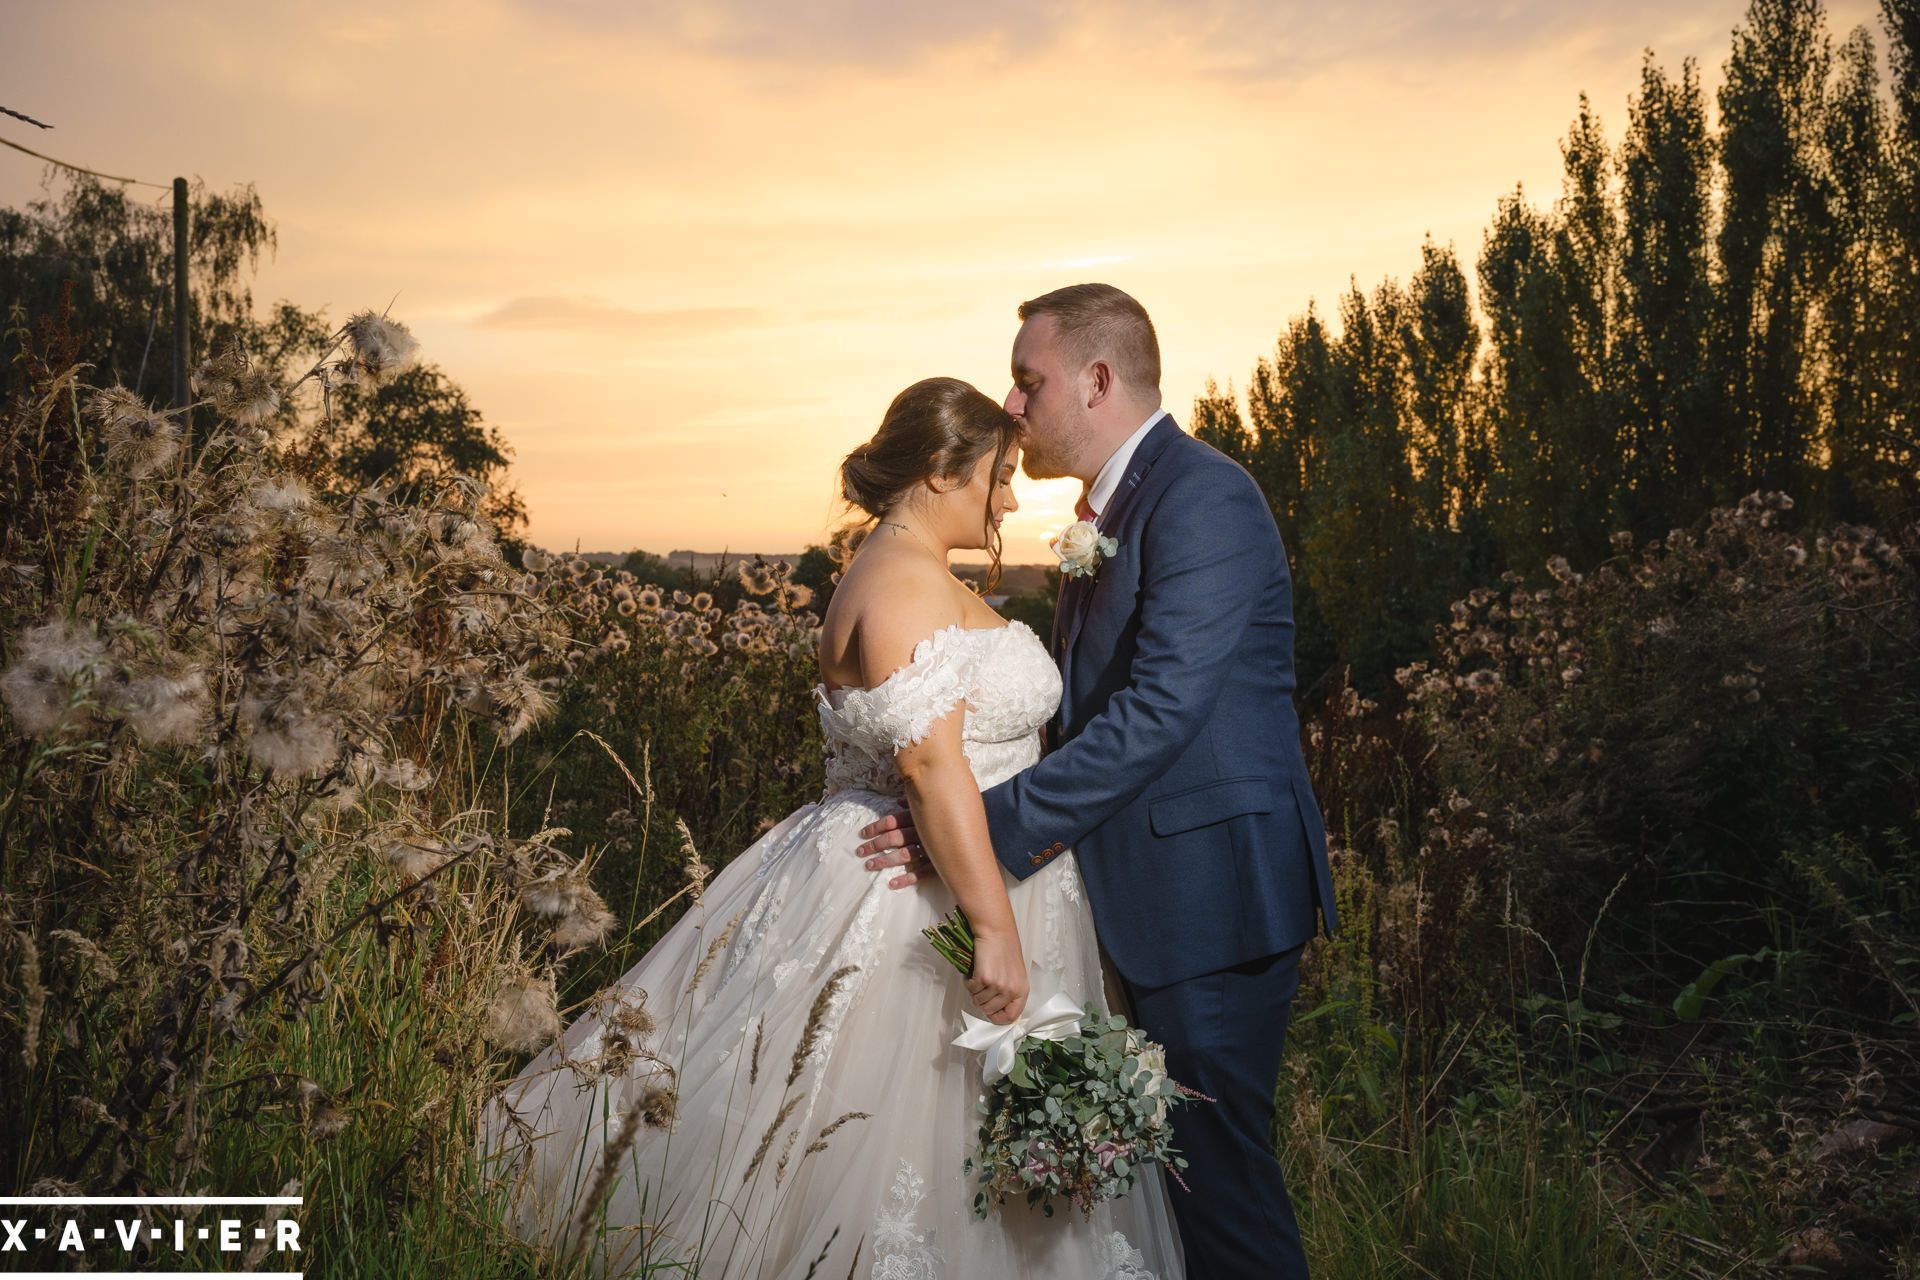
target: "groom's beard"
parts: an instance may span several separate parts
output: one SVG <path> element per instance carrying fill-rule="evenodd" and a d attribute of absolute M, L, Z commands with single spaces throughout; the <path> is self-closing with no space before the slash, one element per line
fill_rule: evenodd
<path fill-rule="evenodd" d="M 1066 473 L 1055 465 L 1051 459 L 1037 456 L 1036 451 L 1030 448 L 1023 455 L 1021 470 L 1026 477 L 1037 481 L 1062 478 Z"/>
<path fill-rule="evenodd" d="M 1054 430 L 1043 437 L 1036 433 L 1030 422 L 1022 436 L 1023 450 L 1021 470 L 1031 480 L 1048 480 L 1073 476 L 1072 458 L 1082 451 L 1091 430 L 1083 419 L 1075 422 L 1057 424 Z"/>

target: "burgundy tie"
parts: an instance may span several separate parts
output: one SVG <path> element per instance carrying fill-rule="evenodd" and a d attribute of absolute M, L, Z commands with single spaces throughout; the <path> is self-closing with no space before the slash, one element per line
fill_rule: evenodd
<path fill-rule="evenodd" d="M 1076 501 L 1075 512 L 1077 520 L 1091 521 L 1096 518 L 1088 500 L 1088 492 L 1084 490 Z"/>

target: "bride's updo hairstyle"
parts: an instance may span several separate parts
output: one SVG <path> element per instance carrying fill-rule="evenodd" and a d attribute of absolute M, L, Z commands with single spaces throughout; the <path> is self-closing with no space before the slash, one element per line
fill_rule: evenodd
<path fill-rule="evenodd" d="M 894 398 L 872 439 L 847 454 L 840 471 L 842 498 L 867 517 L 836 537 L 848 557 L 881 518 L 926 481 L 936 477 L 964 482 L 972 477 L 982 458 L 992 457 L 991 474 L 995 476 L 1019 437 L 1018 423 L 999 403 L 963 380 L 937 376 L 912 384 Z M 991 502 L 981 513 L 990 563 L 982 591 L 991 591 L 998 581 L 1001 567 L 1001 537 L 992 522 Z"/>

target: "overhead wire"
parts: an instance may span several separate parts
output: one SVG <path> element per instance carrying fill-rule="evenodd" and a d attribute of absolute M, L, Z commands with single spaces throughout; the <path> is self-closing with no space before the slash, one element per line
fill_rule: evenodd
<path fill-rule="evenodd" d="M 152 182 L 135 178 L 113 175 L 51 157 L 8 139 L 0 137 L 0 144 L 65 169 L 120 183 L 148 186 L 163 190 L 171 190 L 171 184 Z M 19 114 L 7 111 L 10 116 Z"/>

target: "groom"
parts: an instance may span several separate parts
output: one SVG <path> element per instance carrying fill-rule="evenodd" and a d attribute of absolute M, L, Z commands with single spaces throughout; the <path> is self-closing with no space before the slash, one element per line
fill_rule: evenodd
<path fill-rule="evenodd" d="M 1138 1025 L 1166 1048 L 1169 1074 L 1214 1099 L 1178 1109 L 1176 1144 L 1187 1160 L 1189 1193 L 1169 1184 L 1190 1274 L 1197 1280 L 1307 1276 L 1298 1230 L 1270 1138 L 1277 1075 L 1304 943 L 1336 918 L 1323 826 L 1303 759 L 1295 710 L 1290 572 L 1277 527 L 1258 485 L 1236 462 L 1183 432 L 1160 406 L 1158 341 L 1146 312 L 1130 295 L 1103 283 L 1064 287 L 1021 305 L 1007 408 L 1024 426 L 1024 473 L 1035 479 L 1076 476 L 1085 486 L 1077 511 L 1118 545 L 1088 575 L 1063 579 L 1051 641 L 1065 690 L 1049 753 L 1033 767 L 983 794 L 995 854 L 1017 880 L 1074 849 L 1102 945 L 1123 982 Z M 907 820 L 888 817 L 862 831 L 869 867 L 905 866 L 896 888 L 933 872 Z"/>

